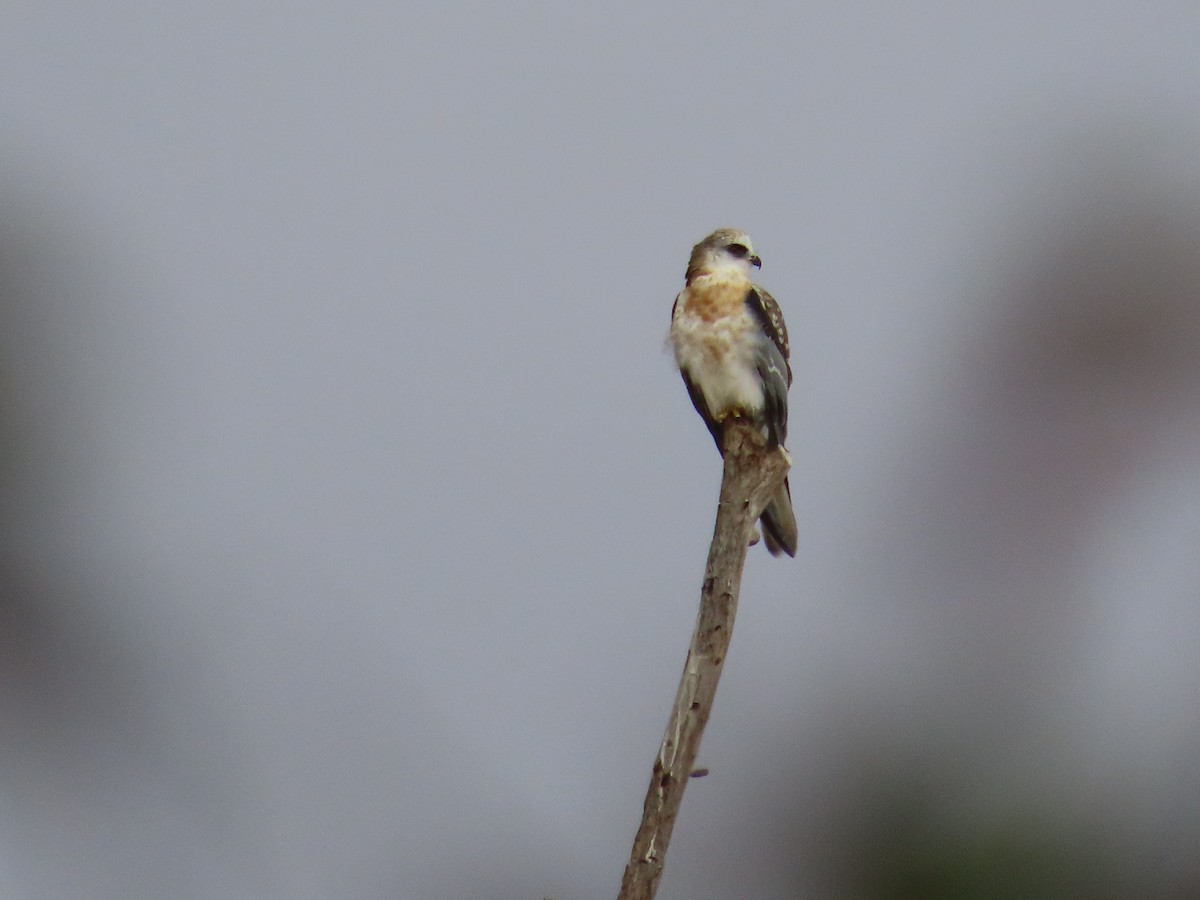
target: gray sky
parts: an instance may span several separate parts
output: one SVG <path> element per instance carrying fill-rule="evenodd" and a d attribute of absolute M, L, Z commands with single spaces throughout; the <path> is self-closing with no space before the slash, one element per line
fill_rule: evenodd
<path fill-rule="evenodd" d="M 1189 3 L 657 4 L 246 5 L 19 4 L 0 31 L 0 382 L 3 386 L 3 656 L 0 693 L 0 893 L 26 898 L 579 898 L 615 896 L 691 628 L 719 479 L 719 461 L 663 346 L 690 245 L 718 225 L 748 229 L 793 333 L 792 486 L 802 543 L 794 562 L 751 552 L 734 646 L 701 757 L 713 775 L 690 786 L 659 898 L 868 896 L 847 871 L 856 823 L 872 819 L 875 776 L 938 824 L 1023 820 L 1160 873 L 1166 889 L 1196 883 L 1200 662 L 1200 455 L 1195 400 L 1200 382 L 1200 9 Z"/>

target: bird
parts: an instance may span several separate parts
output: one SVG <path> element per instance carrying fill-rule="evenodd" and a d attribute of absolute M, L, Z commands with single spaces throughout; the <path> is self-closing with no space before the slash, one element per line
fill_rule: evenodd
<path fill-rule="evenodd" d="M 684 287 L 673 304 L 668 341 L 691 400 L 723 455 L 724 422 L 731 417 L 746 417 L 763 428 L 768 450 L 785 447 L 788 414 L 787 393 L 792 381 L 787 330 L 781 309 L 775 299 L 752 279 L 752 271 L 762 265 L 746 232 L 731 228 L 719 228 L 693 247 L 686 271 Z M 795 556 L 798 538 L 789 485 L 786 477 L 760 516 L 765 545 L 772 555 Z"/>

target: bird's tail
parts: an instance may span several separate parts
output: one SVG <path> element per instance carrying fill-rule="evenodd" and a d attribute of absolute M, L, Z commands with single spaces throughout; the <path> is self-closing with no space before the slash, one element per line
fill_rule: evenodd
<path fill-rule="evenodd" d="M 798 538 L 797 525 L 792 505 L 788 482 L 786 477 L 777 492 L 768 502 L 761 516 L 763 538 L 770 553 L 775 556 L 785 553 L 792 558 L 796 554 Z"/>

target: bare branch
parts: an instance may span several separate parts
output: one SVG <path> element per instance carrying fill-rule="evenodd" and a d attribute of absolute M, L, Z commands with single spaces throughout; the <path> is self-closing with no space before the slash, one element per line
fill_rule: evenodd
<path fill-rule="evenodd" d="M 710 547 L 695 629 L 666 731 L 654 766 L 640 825 L 624 875 L 618 900 L 652 900 L 656 892 L 683 793 L 692 773 L 731 638 L 747 549 L 757 520 L 786 475 L 791 463 L 783 451 L 766 452 L 760 429 L 744 419 L 726 420 L 724 431 L 724 470 L 713 539 Z"/>

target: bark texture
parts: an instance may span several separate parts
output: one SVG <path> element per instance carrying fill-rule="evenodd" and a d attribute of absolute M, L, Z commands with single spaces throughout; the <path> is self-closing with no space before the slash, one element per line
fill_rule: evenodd
<path fill-rule="evenodd" d="M 788 472 L 790 461 L 783 450 L 767 452 L 759 429 L 744 419 L 731 419 L 724 424 L 724 470 L 714 532 L 703 581 L 698 616 L 674 704 L 654 766 L 641 821 L 624 875 L 618 900 L 653 900 L 662 875 L 666 854 L 683 794 L 694 766 L 703 732 L 708 720 L 732 634 L 746 554 L 756 521 Z"/>

